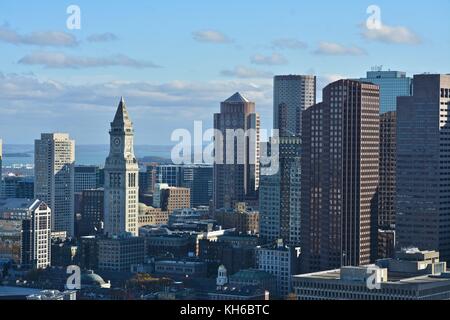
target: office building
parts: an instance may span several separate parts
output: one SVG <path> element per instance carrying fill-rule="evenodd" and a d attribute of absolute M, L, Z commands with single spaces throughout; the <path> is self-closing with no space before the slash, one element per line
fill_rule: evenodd
<path fill-rule="evenodd" d="M 385 230 L 395 227 L 396 205 L 396 152 L 396 112 L 388 112 L 380 115 L 380 154 L 379 193 L 378 227 Z"/>
<path fill-rule="evenodd" d="M 35 141 L 35 181 L 34 190 L 35 198 L 39 199 L 47 204 L 52 209 L 52 231 L 65 231 L 70 236 L 74 236 L 74 223 L 75 219 L 74 212 L 74 173 L 75 151 L 75 142 L 69 138 L 69 134 L 59 133 L 52 133 L 50 134 L 42 134 L 41 139 Z"/>
<path fill-rule="evenodd" d="M 393 111 L 395 112 L 397 108 L 397 97 L 402 96 L 408 96 L 412 95 L 413 87 L 411 78 L 406 76 L 406 72 L 396 71 L 382 71 L 381 68 L 375 69 L 368 72 L 366 78 L 361 78 L 360 81 L 372 83 L 378 85 L 380 89 L 380 113 L 384 113 Z"/>
<path fill-rule="evenodd" d="M 138 228 L 149 225 L 167 225 L 169 218 L 169 213 L 166 211 L 161 210 L 161 208 L 154 208 L 141 203 L 139 203 L 139 211 L 138 224 Z"/>
<path fill-rule="evenodd" d="M 414 93 L 412 97 L 398 97 L 397 120 L 397 163 L 396 200 L 397 204 L 396 221 L 397 248 L 413 246 L 423 250 L 436 250 L 440 252 L 441 260 L 450 261 L 450 153 L 450 120 L 448 114 L 450 106 L 450 75 L 425 74 L 414 76 Z"/>
<path fill-rule="evenodd" d="M 19 176 L 10 174 L 4 177 L 1 191 L 1 196 L 7 198 L 12 198 L 33 199 L 34 197 L 34 178 L 30 176 Z"/>
<path fill-rule="evenodd" d="M 370 263 L 376 250 L 378 201 L 377 196 L 379 165 L 379 90 L 377 85 L 349 80 L 340 80 L 327 86 L 322 93 L 324 101 L 309 108 L 304 113 L 303 119 L 302 154 L 302 190 L 301 204 L 302 208 L 301 223 L 302 272 L 311 272 L 336 268 L 342 266 L 356 266 Z"/>
<path fill-rule="evenodd" d="M 50 208 L 43 202 L 39 200 L 33 200 L 31 204 L 27 209 L 28 217 L 22 221 L 22 235 L 21 258 L 21 265 L 26 268 L 35 269 L 45 269 L 51 265 L 51 217 L 52 213 Z"/>
<path fill-rule="evenodd" d="M 234 209 L 227 209 L 223 208 L 215 211 L 214 218 L 220 226 L 225 229 L 236 229 L 236 232 L 246 234 L 259 234 L 260 214 L 257 210 L 253 210 L 250 206 L 249 208 L 245 203 L 237 203 Z"/>
<path fill-rule="evenodd" d="M 103 234 L 104 216 L 104 189 L 93 189 L 82 191 L 81 200 L 81 219 L 79 225 L 78 236 L 85 236 L 98 235 Z"/>
<path fill-rule="evenodd" d="M 153 207 L 158 208 L 171 214 L 175 209 L 181 209 L 190 208 L 190 189 L 186 188 L 176 187 L 171 187 L 166 184 L 157 184 L 155 187 L 155 191 L 153 197 Z"/>
<path fill-rule="evenodd" d="M 294 137 L 285 136 L 278 139 L 279 151 L 278 155 L 279 163 L 279 168 L 277 172 L 271 175 L 261 175 L 259 196 L 260 216 L 260 229 L 261 237 L 267 242 L 274 242 L 279 239 L 283 239 L 287 245 L 299 246 L 300 242 L 301 178 L 301 137 Z"/>
<path fill-rule="evenodd" d="M 99 269 L 103 271 L 130 272 L 132 267 L 144 263 L 145 255 L 145 239 L 138 237 L 132 237 L 127 235 L 108 239 L 107 238 L 98 240 L 98 261 Z"/>
<path fill-rule="evenodd" d="M 279 136 L 301 136 L 302 112 L 316 103 L 316 77 L 308 75 L 282 75 L 274 77 L 274 129 L 279 129 Z"/>
<path fill-rule="evenodd" d="M 213 166 L 209 165 L 186 165 L 181 167 L 181 180 L 180 187 L 189 188 L 190 190 L 191 207 L 193 208 L 201 206 L 209 206 L 212 198 L 213 190 Z"/>
<path fill-rule="evenodd" d="M 76 193 L 80 193 L 85 190 L 97 189 L 101 186 L 99 185 L 100 173 L 100 168 L 97 166 L 80 166 L 76 165 L 74 169 L 74 177 L 75 175 L 74 181 L 75 185 L 74 189 Z"/>
<path fill-rule="evenodd" d="M 348 266 L 337 269 L 302 275 L 293 276 L 293 286 L 298 300 L 428 300 L 448 300 L 450 296 L 450 275 L 446 270 L 446 263 L 439 260 L 439 253 L 432 251 L 420 251 L 416 249 L 408 249 L 398 253 L 395 258 L 378 260 L 376 264 L 357 267 Z"/>
<path fill-rule="evenodd" d="M 138 233 L 138 209 L 139 183 L 138 185 L 139 171 L 138 162 L 135 156 L 133 143 L 134 137 L 133 125 L 130 118 L 123 98 L 122 98 L 117 109 L 113 122 L 111 123 L 110 138 L 110 153 L 106 160 L 105 167 L 104 208 L 105 234 L 111 236 L 117 236 L 129 233 L 137 237 Z"/>
<path fill-rule="evenodd" d="M 215 209 L 226 208 L 233 208 L 236 202 L 244 202 L 246 198 L 254 196 L 259 186 L 259 138 L 260 120 L 255 108 L 255 103 L 251 102 L 239 93 L 236 93 L 225 101 L 221 103 L 221 112 L 214 115 L 214 129 L 216 129 L 215 144 L 215 157 L 213 187 L 213 205 Z"/>
<path fill-rule="evenodd" d="M 297 272 L 298 264 L 298 252 L 296 248 L 289 247 L 285 245 L 281 239 L 276 244 L 272 245 L 260 246 L 256 248 L 256 267 L 258 270 L 267 272 L 275 276 L 277 283 L 275 292 L 272 292 L 274 296 L 283 298 L 288 296 L 292 290 L 292 286 L 291 277 Z"/>

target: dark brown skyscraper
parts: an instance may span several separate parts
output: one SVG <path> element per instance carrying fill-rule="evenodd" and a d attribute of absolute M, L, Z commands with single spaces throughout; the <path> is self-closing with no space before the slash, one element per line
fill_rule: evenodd
<path fill-rule="evenodd" d="M 216 161 L 214 165 L 213 197 L 215 209 L 228 208 L 233 208 L 237 202 L 244 202 L 247 197 L 254 197 L 259 184 L 259 135 L 260 121 L 259 116 L 255 111 L 255 103 L 248 100 L 239 93 L 236 93 L 224 102 L 221 103 L 221 109 L 220 113 L 214 115 L 214 128 L 222 134 L 215 135 L 215 149 Z"/>
<path fill-rule="evenodd" d="M 380 228 L 385 229 L 392 228 L 395 224 L 395 216 L 396 212 L 395 208 L 396 178 L 396 112 L 387 112 L 380 115 L 380 165 L 379 198 L 378 224 Z"/>
<path fill-rule="evenodd" d="M 349 80 L 341 80 L 328 85 L 323 92 L 323 102 L 315 105 L 304 111 L 303 122 L 302 193 L 301 204 L 302 208 L 301 235 L 303 271 L 308 272 L 337 268 L 341 266 L 368 264 L 371 260 L 376 233 L 378 172 L 379 168 L 379 89 L 376 85 Z"/>

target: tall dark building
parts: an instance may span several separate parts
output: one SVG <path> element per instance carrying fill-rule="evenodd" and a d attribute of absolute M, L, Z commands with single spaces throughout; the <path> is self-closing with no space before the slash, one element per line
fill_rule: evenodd
<path fill-rule="evenodd" d="M 180 187 L 189 188 L 191 191 L 190 195 L 191 199 L 191 207 L 205 206 L 209 205 L 212 198 L 213 190 L 213 167 L 209 165 L 190 165 L 181 167 L 181 180 Z"/>
<path fill-rule="evenodd" d="M 395 224 L 395 209 L 396 205 L 395 200 L 396 194 L 396 112 L 388 112 L 380 115 L 380 154 L 379 197 L 378 226 L 383 229 L 393 228 Z"/>
<path fill-rule="evenodd" d="M 302 177 L 302 192 L 301 203 L 302 209 L 301 228 L 302 268 L 304 272 L 311 272 L 332 269 L 348 265 L 361 265 L 370 263 L 375 250 L 374 244 L 377 234 L 376 222 L 378 205 L 377 195 L 379 166 L 379 89 L 377 85 L 349 80 L 341 80 L 328 85 L 323 91 L 323 102 L 308 108 L 303 114 Z"/>
<path fill-rule="evenodd" d="M 216 132 L 215 141 L 215 152 L 216 160 L 214 166 L 214 176 L 213 201 L 215 209 L 226 208 L 233 208 L 235 203 L 245 201 L 245 198 L 254 196 L 259 186 L 259 136 L 260 120 L 255 108 L 255 103 L 248 100 L 239 93 L 235 94 L 222 103 L 220 113 L 214 114 L 214 129 L 221 133 L 220 137 Z"/>
<path fill-rule="evenodd" d="M 81 191 L 85 190 L 96 189 L 100 187 L 100 168 L 97 166 L 83 166 L 77 165 L 74 169 L 74 177 L 75 193 L 83 192 Z"/>
<path fill-rule="evenodd" d="M 81 219 L 79 225 L 78 236 L 89 236 L 101 234 L 103 233 L 104 211 L 104 189 L 96 189 L 94 190 L 83 190 L 81 197 Z"/>
<path fill-rule="evenodd" d="M 412 97 L 399 97 L 397 103 L 397 188 L 397 202 L 396 225 L 397 244 L 399 248 L 414 246 L 422 250 L 438 250 L 443 261 L 450 261 L 450 127 L 449 111 L 450 105 L 450 75 L 414 75 Z"/>

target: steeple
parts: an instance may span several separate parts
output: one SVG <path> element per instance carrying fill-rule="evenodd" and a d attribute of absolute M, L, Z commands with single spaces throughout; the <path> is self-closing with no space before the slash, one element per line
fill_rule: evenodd
<path fill-rule="evenodd" d="M 132 126 L 132 123 L 129 117 L 125 102 L 123 96 L 122 96 L 115 115 L 112 125 L 117 126 L 122 126 L 120 125 L 128 126 Z"/>

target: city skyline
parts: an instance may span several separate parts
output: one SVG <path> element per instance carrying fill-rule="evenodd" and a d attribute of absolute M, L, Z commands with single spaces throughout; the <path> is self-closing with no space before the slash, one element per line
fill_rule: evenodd
<path fill-rule="evenodd" d="M 369 16 L 366 11 L 371 2 L 366 1 L 341 4 L 327 4 L 328 10 L 323 10 L 323 3 L 300 3 L 288 0 L 283 7 L 271 2 L 254 7 L 252 3 L 240 4 L 233 2 L 225 4 L 200 2 L 190 4 L 174 1 L 167 5 L 138 2 L 134 7 L 116 3 L 105 6 L 78 0 L 81 11 L 81 30 L 67 30 L 66 25 L 68 3 L 51 3 L 27 4 L 29 10 L 22 10 L 20 2 L 3 1 L 0 5 L 0 41 L 4 58 L 0 63 L 0 88 L 9 93 L 0 97 L 0 110 L 5 116 L 0 119 L 0 132 L 5 144 L 27 144 L 40 133 L 33 125 L 37 121 L 48 127 L 50 132 L 68 131 L 79 144 L 107 144 L 107 118 L 120 94 L 125 96 L 135 117 L 136 145 L 170 144 L 170 133 L 177 128 L 191 128 L 194 120 L 204 121 L 206 126 L 212 127 L 212 120 L 206 115 L 217 110 L 217 101 L 221 101 L 233 92 L 240 91 L 259 106 L 263 128 L 272 128 L 272 76 L 279 74 L 312 74 L 318 77 L 318 93 L 327 84 L 339 78 L 361 78 L 372 66 L 384 64 L 386 69 L 405 71 L 409 76 L 426 72 L 439 72 L 445 61 L 450 44 L 442 41 L 434 30 L 444 29 L 446 8 L 450 6 L 447 1 L 438 1 L 439 10 L 421 3 L 406 4 L 402 1 L 378 1 L 384 28 L 382 33 L 367 32 L 364 25 Z M 413 18 L 426 14 L 436 17 L 426 23 Z M 85 124 L 82 131 L 72 120 L 75 115 Z M 250 26 L 244 18 L 248 12 L 255 16 Z M 130 22 L 125 25 L 113 23 L 119 17 Z M 430 51 L 434 52 L 434 59 L 420 59 Z M 41 19 L 30 19 L 36 12 L 40 13 Z M 390 51 L 389 62 L 384 57 L 386 50 Z M 234 17 L 229 20 L 227 12 L 234 12 Z M 162 20 L 166 15 L 174 18 L 168 21 Z M 421 62 L 420 70 L 415 63 L 419 58 Z M 317 25 L 317 17 L 326 23 Z M 204 12 L 213 12 L 214 19 Z M 148 34 L 141 36 L 143 30 L 148 30 Z M 174 111 L 180 117 L 172 117 Z M 262 28 L 267 32 L 256 32 Z M 19 87 L 28 89 L 20 92 Z"/>

